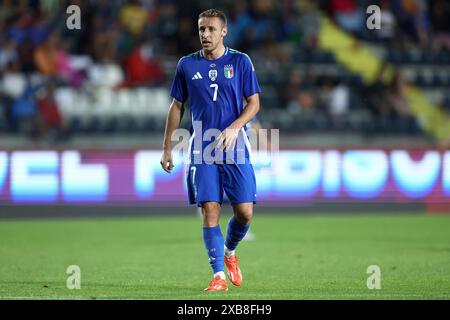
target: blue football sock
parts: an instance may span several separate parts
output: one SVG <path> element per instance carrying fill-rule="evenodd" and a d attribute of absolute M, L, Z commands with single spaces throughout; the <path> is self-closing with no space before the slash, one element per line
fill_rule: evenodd
<path fill-rule="evenodd" d="M 225 245 L 230 251 L 234 251 L 239 243 L 245 236 L 250 226 L 250 224 L 243 225 L 241 224 L 236 220 L 234 216 L 229 220 L 229 222 L 227 228 L 227 234 L 226 238 Z"/>
<path fill-rule="evenodd" d="M 220 272 L 224 270 L 224 241 L 222 233 L 219 225 L 213 227 L 203 227 L 203 238 L 209 261 L 214 273 Z"/>

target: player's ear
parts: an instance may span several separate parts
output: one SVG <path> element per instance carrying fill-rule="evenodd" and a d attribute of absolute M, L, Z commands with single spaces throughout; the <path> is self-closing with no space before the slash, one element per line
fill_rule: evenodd
<path fill-rule="evenodd" d="M 225 37 L 227 34 L 227 29 L 225 26 L 222 30 L 222 37 Z"/>

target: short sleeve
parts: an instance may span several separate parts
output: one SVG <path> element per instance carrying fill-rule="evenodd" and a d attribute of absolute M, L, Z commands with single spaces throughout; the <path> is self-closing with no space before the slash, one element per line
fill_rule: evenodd
<path fill-rule="evenodd" d="M 188 96 L 188 92 L 187 88 L 186 81 L 184 74 L 183 65 L 183 59 L 184 58 L 180 59 L 177 65 L 175 76 L 172 84 L 171 93 L 171 97 L 172 97 L 178 101 L 183 103 L 187 100 Z"/>
<path fill-rule="evenodd" d="M 243 89 L 244 97 L 247 98 L 257 93 L 261 93 L 261 89 L 259 85 L 254 67 L 252 62 L 249 56 L 245 54 L 243 56 Z"/>

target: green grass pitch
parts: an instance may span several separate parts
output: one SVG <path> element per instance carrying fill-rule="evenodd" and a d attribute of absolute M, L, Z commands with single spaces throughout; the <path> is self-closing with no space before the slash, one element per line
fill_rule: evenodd
<path fill-rule="evenodd" d="M 274 213 L 255 216 L 251 229 L 255 234 L 255 241 L 243 241 L 237 251 L 244 278 L 243 286 L 239 288 L 231 286 L 228 292 L 205 293 L 201 290 L 208 285 L 211 274 L 203 245 L 200 218 L 193 216 L 40 220 L 0 220 L 0 299 L 263 299 L 450 299 L 450 215 L 433 216 L 404 214 L 390 215 L 284 215 Z M 81 270 L 81 289 L 69 290 L 66 286 L 67 277 L 66 270 L 69 265 L 78 265 Z M 366 283 L 369 276 L 366 272 L 369 265 L 378 265 L 381 270 L 381 290 L 368 290 Z M 221 225 L 224 232 L 228 217 L 224 215 Z"/>

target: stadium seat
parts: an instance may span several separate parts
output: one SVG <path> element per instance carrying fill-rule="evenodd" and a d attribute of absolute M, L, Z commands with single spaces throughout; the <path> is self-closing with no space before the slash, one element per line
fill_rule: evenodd
<path fill-rule="evenodd" d="M 439 79 L 440 85 L 443 87 L 450 87 L 450 75 L 446 72 L 447 73 L 442 73 L 438 75 L 437 75 Z"/>
<path fill-rule="evenodd" d="M 74 116 L 73 118 L 72 116 L 68 122 L 69 126 L 69 130 L 72 132 L 80 132 L 82 127 L 82 121 L 80 117 L 78 117 Z"/>
<path fill-rule="evenodd" d="M 308 57 L 308 55 L 303 51 L 300 50 L 293 53 L 293 60 L 297 63 L 305 63 L 309 62 Z"/>
<path fill-rule="evenodd" d="M 144 118 L 144 130 L 148 132 L 152 132 L 157 130 L 155 130 L 156 126 L 156 120 L 151 117 L 148 117 Z"/>
<path fill-rule="evenodd" d="M 145 133 L 146 131 L 146 119 L 142 117 L 133 117 L 133 126 L 131 130 L 131 132 L 136 133 Z"/>
<path fill-rule="evenodd" d="M 349 101 L 349 109 L 352 110 L 356 110 L 363 109 L 364 107 L 364 103 L 362 98 L 358 93 L 356 90 L 352 89 L 350 90 Z"/>
<path fill-rule="evenodd" d="M 86 129 L 88 133 L 97 133 L 101 132 L 101 125 L 102 121 L 100 117 L 98 116 L 94 116 L 89 119 Z"/>
<path fill-rule="evenodd" d="M 436 63 L 442 65 L 450 65 L 450 52 L 443 50 L 441 50 L 436 54 L 435 59 Z"/>
<path fill-rule="evenodd" d="M 108 133 L 114 133 L 118 131 L 118 123 L 119 121 L 117 117 L 110 117 L 107 119 L 107 123 L 105 128 L 105 132 Z"/>
<path fill-rule="evenodd" d="M 117 131 L 121 133 L 128 133 L 132 132 L 134 126 L 134 122 L 132 117 L 128 116 L 122 116 L 124 117 L 117 118 Z"/>
<path fill-rule="evenodd" d="M 450 92 L 444 99 L 443 103 L 443 107 L 447 110 L 450 111 Z"/>
<path fill-rule="evenodd" d="M 401 54 L 397 51 L 393 49 L 390 49 L 387 54 L 386 61 L 394 64 L 398 64 L 402 63 L 402 58 Z"/>
<path fill-rule="evenodd" d="M 113 133 L 114 131 L 111 127 L 111 121 L 110 117 L 106 116 L 101 116 L 103 117 L 99 117 L 98 125 L 97 132 L 102 133 Z"/>
<path fill-rule="evenodd" d="M 417 73 L 415 77 L 414 83 L 418 86 L 423 87 L 427 85 L 427 82 L 425 78 L 422 74 Z"/>
<path fill-rule="evenodd" d="M 412 117 L 410 119 L 409 117 L 408 129 L 408 133 L 411 134 L 418 134 L 422 133 L 422 130 L 417 119 Z"/>
<path fill-rule="evenodd" d="M 7 125 L 8 121 L 6 119 L 3 114 L 2 106 L 0 106 L 0 131 L 1 133 L 6 132 L 8 128 Z"/>

